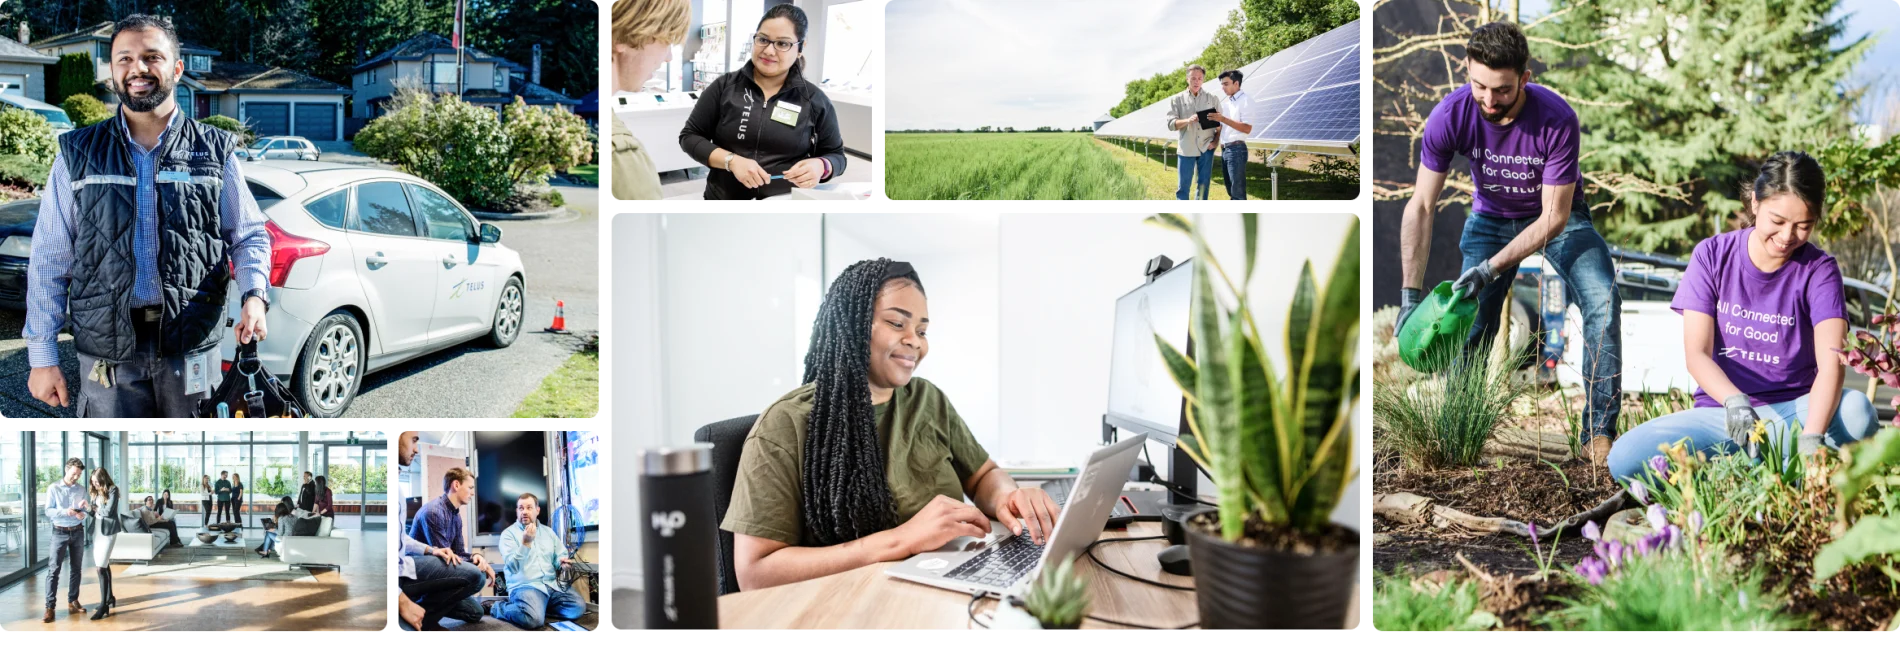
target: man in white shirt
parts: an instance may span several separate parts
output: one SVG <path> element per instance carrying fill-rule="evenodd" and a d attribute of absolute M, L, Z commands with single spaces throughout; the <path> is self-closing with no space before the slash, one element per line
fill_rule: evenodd
<path fill-rule="evenodd" d="M 1243 74 L 1236 70 L 1228 70 L 1218 76 L 1223 91 L 1218 112 L 1210 114 L 1210 118 L 1220 123 L 1221 127 L 1218 139 L 1225 183 L 1230 199 L 1247 200 L 1245 175 L 1248 159 L 1248 150 L 1244 141 L 1254 128 L 1247 123 L 1245 111 L 1249 100 L 1242 88 Z"/>
<path fill-rule="evenodd" d="M 84 525 L 88 514 L 87 489 L 80 481 L 85 466 L 79 458 L 71 458 L 65 461 L 63 479 L 48 486 L 45 498 L 45 514 L 52 527 L 53 544 L 46 586 L 44 623 L 53 623 L 60 574 L 65 567 L 68 577 L 68 610 L 72 616 L 84 615 L 87 611 L 79 602 L 85 536 Z"/>

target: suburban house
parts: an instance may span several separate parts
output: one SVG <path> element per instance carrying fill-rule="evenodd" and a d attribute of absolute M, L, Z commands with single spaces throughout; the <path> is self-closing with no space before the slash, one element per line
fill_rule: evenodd
<path fill-rule="evenodd" d="M 296 135 L 319 141 L 343 140 L 343 110 L 352 90 L 296 70 L 248 63 L 217 61 L 220 52 L 181 39 L 180 48 L 186 71 L 176 89 L 178 105 L 186 117 L 197 119 L 220 114 L 244 122 L 260 136 Z M 68 53 L 85 52 L 94 57 L 96 83 L 110 79 L 110 40 L 113 24 L 105 21 L 86 29 L 35 41 L 30 47 L 54 58 Z M 107 105 L 116 105 L 116 98 L 107 93 Z"/>
<path fill-rule="evenodd" d="M 38 101 L 56 104 L 59 100 L 46 98 L 45 74 L 48 66 L 57 62 L 56 57 L 45 55 L 12 39 L 0 37 L 0 93 L 21 96 Z"/>
<path fill-rule="evenodd" d="M 449 38 L 425 31 L 357 65 L 352 71 L 352 87 L 354 91 L 354 116 L 365 119 L 380 116 L 400 83 L 439 94 L 455 94 L 457 90 L 457 54 Z M 571 112 L 580 102 L 530 81 L 520 65 L 472 47 L 465 47 L 461 97 L 469 103 L 492 106 L 498 110 L 520 96 L 529 106 L 559 106 Z"/>

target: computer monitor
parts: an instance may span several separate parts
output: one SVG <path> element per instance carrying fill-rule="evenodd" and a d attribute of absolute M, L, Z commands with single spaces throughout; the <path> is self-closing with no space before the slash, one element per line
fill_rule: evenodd
<path fill-rule="evenodd" d="M 1184 427 L 1185 398 L 1172 377 L 1155 341 L 1156 334 L 1185 354 L 1190 354 L 1189 335 L 1194 262 L 1190 258 L 1116 299 L 1108 396 L 1105 423 L 1120 429 L 1147 433 L 1152 439 L 1173 445 Z"/>

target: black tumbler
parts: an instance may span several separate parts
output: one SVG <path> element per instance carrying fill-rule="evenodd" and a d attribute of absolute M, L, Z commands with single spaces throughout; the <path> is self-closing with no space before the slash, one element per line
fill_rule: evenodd
<path fill-rule="evenodd" d="M 640 457 L 641 524 L 644 561 L 646 629 L 714 629 L 718 627 L 717 523 L 714 519 L 714 482 L 711 470 L 711 445 L 695 445 L 686 447 L 642 450 Z"/>

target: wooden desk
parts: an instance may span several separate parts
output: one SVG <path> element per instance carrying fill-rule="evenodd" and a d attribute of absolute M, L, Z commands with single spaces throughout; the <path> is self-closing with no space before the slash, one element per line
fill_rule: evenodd
<path fill-rule="evenodd" d="M 719 598 L 720 628 L 973 628 L 966 611 L 971 595 L 893 578 L 883 573 L 893 563 L 881 563 L 830 576 L 787 585 L 726 595 Z M 1199 619 L 1194 593 L 1165 589 L 1129 580 L 1101 569 L 1086 558 L 1078 557 L 1077 574 L 1088 581 L 1092 599 L 1090 615 L 1149 626 L 1177 627 Z M 1094 553 L 1104 562 L 1130 574 L 1162 582 L 1190 586 L 1193 579 L 1163 573 L 1153 556 L 1167 544 L 1162 539 L 1100 545 Z M 1161 535 L 1159 523 L 1137 523 L 1125 531 L 1105 531 L 1103 538 Z M 979 614 L 994 608 L 995 600 L 987 598 L 976 606 Z M 1085 628 L 1124 628 L 1091 620 L 1084 623 Z"/>

